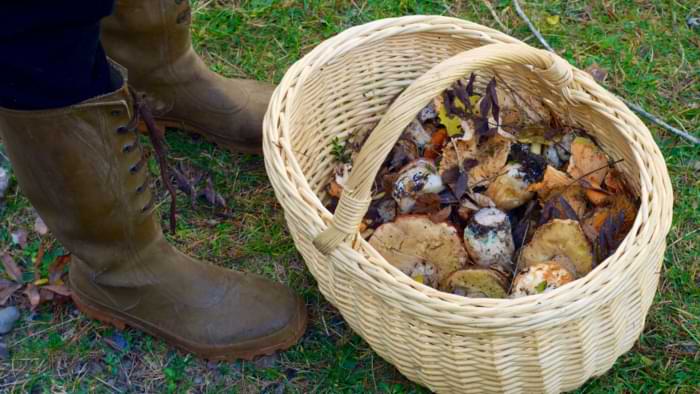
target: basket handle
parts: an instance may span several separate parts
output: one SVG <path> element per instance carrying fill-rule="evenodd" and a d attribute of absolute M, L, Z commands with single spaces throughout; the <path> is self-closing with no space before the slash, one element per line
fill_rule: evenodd
<path fill-rule="evenodd" d="M 424 107 L 433 99 L 459 79 L 477 70 L 495 66 L 516 65 L 530 65 L 535 73 L 562 93 L 565 98 L 569 98 L 568 86 L 573 80 L 573 70 L 569 63 L 553 53 L 531 47 L 525 44 L 490 44 L 463 52 L 441 62 L 417 79 L 399 95 L 370 135 L 357 156 L 352 170 L 340 198 L 330 225 L 314 239 L 313 244 L 321 253 L 326 254 L 357 233 L 359 224 L 367 211 L 371 200 L 371 187 L 380 167 L 407 126 Z"/>

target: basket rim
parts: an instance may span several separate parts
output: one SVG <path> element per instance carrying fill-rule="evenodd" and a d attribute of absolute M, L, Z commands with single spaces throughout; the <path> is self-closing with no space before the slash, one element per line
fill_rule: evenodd
<path fill-rule="evenodd" d="M 368 265 L 357 268 L 369 277 L 367 270 L 372 265 L 390 276 L 394 284 L 403 288 L 402 296 L 409 295 L 412 288 L 417 301 L 439 304 L 448 309 L 456 308 L 466 315 L 478 312 L 486 319 L 494 315 L 500 315 L 509 308 L 543 311 L 555 300 L 562 310 L 562 304 L 569 306 L 593 296 L 603 303 L 621 291 L 614 288 L 617 273 L 627 271 L 624 267 L 615 267 L 613 263 L 624 258 L 631 258 L 631 265 L 642 260 L 634 257 L 634 252 L 644 248 L 639 232 L 645 222 L 655 218 L 665 225 L 660 229 L 664 239 L 669 229 L 672 203 L 670 180 L 664 164 L 661 172 L 650 174 L 644 159 L 664 160 L 645 125 L 622 102 L 596 83 L 584 72 L 572 66 L 576 80 L 585 86 L 588 95 L 604 106 L 613 103 L 620 110 L 613 115 L 621 116 L 636 129 L 633 136 L 653 144 L 652 152 L 645 152 L 641 143 L 615 127 L 616 131 L 631 145 L 636 165 L 639 169 L 640 205 L 632 228 L 614 253 L 596 266 L 589 274 L 552 291 L 515 299 L 468 298 L 446 293 L 416 282 L 386 261 L 362 238 L 358 237 L 354 246 L 344 242 L 334 251 L 325 256 L 326 262 L 360 259 Z M 337 56 L 367 42 L 403 32 L 429 31 L 431 27 L 436 30 L 458 32 L 468 30 L 484 42 L 506 42 L 526 44 L 499 31 L 469 21 L 443 16 L 418 15 L 383 19 L 350 28 L 324 41 L 289 69 L 274 94 L 265 118 L 264 135 L 265 162 L 269 172 L 276 170 L 272 157 L 281 160 L 283 150 L 287 161 L 286 170 L 294 172 L 294 178 L 280 171 L 273 173 L 281 176 L 272 183 L 279 194 L 277 182 L 285 182 L 300 190 L 299 200 L 304 204 L 321 230 L 325 229 L 332 215 L 312 190 L 298 164 L 288 140 L 288 124 L 278 119 L 308 76 Z M 663 199 L 661 208 L 651 209 L 650 203 Z M 278 195 L 278 199 L 287 210 L 288 201 Z M 582 310 L 577 306 L 570 311 L 574 314 Z M 590 303 L 582 307 L 590 308 Z M 664 195 L 656 197 L 665 190 Z"/>

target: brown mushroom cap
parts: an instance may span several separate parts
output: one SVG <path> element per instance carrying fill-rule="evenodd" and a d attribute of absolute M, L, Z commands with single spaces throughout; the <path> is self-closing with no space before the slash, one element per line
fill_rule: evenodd
<path fill-rule="evenodd" d="M 502 210 L 508 210 L 516 208 L 524 204 L 533 198 L 534 193 L 527 190 L 529 185 L 525 178 L 526 174 L 522 170 L 521 164 L 510 164 L 505 167 L 504 173 L 498 176 L 488 187 L 485 194 L 494 202 L 496 207 Z"/>
<path fill-rule="evenodd" d="M 455 272 L 448 277 L 441 286 L 441 290 L 454 294 L 468 297 L 483 298 L 505 298 L 507 295 L 507 285 L 505 277 L 496 271 L 484 268 L 471 268 L 462 270 Z"/>
<path fill-rule="evenodd" d="M 592 185 L 598 187 L 603 183 L 608 171 L 608 157 L 591 139 L 583 137 L 576 137 L 571 144 L 571 156 L 567 172 L 575 179 L 582 177 Z"/>
<path fill-rule="evenodd" d="M 427 270 L 421 265 L 429 265 L 434 271 L 434 279 L 426 280 L 425 283 L 438 283 L 451 273 L 462 268 L 469 260 L 456 228 L 448 223 L 433 223 L 427 215 L 404 215 L 398 217 L 395 222 L 385 223 L 376 229 L 369 242 L 389 263 L 398 268 L 408 275 L 415 278 L 419 274 Z"/>
<path fill-rule="evenodd" d="M 574 276 L 571 272 L 556 261 L 548 261 L 535 264 L 526 268 L 514 278 L 511 297 L 516 298 L 546 292 L 559 287 L 574 280 Z"/>
<path fill-rule="evenodd" d="M 591 271 L 593 264 L 593 256 L 590 245 L 578 221 L 572 220 L 554 219 L 536 230 L 531 241 L 522 249 L 521 260 L 522 266 L 528 267 L 545 261 L 556 260 L 563 265 L 570 261 L 575 277 L 581 277 Z"/>

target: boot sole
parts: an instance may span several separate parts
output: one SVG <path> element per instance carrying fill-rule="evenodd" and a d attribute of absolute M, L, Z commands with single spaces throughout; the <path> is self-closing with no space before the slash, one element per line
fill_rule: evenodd
<path fill-rule="evenodd" d="M 101 306 L 96 306 L 82 300 L 74 289 L 71 297 L 77 307 L 82 313 L 91 318 L 113 326 L 119 330 L 123 330 L 128 326 L 144 332 L 154 337 L 162 339 L 172 346 L 189 353 L 194 354 L 203 359 L 214 361 L 232 361 L 240 359 L 250 361 L 259 356 L 270 355 L 278 351 L 285 350 L 296 344 L 304 334 L 308 321 L 305 305 L 301 301 L 298 305 L 299 320 L 296 327 L 284 328 L 290 332 L 288 336 L 282 340 L 272 344 L 264 345 L 256 345 L 257 342 L 265 342 L 265 337 L 236 344 L 237 345 L 215 347 L 198 345 L 173 335 L 145 325 L 120 313 Z"/>
<path fill-rule="evenodd" d="M 262 155 L 262 146 L 247 146 L 243 144 L 232 142 L 216 136 L 214 133 L 209 132 L 203 128 L 190 123 L 175 119 L 155 117 L 156 124 L 164 129 L 168 127 L 182 130 L 188 133 L 199 135 L 207 141 L 234 153 L 238 153 Z M 139 131 L 144 134 L 148 133 L 145 123 L 141 120 L 139 123 Z"/>

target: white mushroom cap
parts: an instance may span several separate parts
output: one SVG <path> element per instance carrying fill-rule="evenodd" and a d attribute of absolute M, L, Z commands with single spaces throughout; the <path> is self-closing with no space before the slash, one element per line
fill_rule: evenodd
<path fill-rule="evenodd" d="M 498 269 L 506 273 L 512 272 L 513 266 L 512 257 L 515 249 L 511 229 L 510 221 L 507 215 L 502 211 L 496 208 L 483 208 L 475 213 L 471 218 L 464 232 L 464 240 L 467 251 L 474 262 L 483 267 L 489 267 Z"/>

